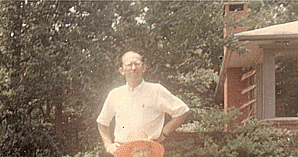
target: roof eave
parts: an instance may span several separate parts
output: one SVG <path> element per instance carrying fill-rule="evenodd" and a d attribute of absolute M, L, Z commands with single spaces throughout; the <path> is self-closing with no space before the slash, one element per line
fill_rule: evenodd
<path fill-rule="evenodd" d="M 264 40 L 287 40 L 298 39 L 298 34 L 282 34 L 266 35 L 249 35 L 235 34 L 235 37 L 240 41 L 245 41 L 250 40 L 248 41 Z"/>

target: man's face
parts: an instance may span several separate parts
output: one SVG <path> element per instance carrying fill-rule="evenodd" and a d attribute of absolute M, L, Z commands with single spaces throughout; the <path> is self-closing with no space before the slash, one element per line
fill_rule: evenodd
<path fill-rule="evenodd" d="M 141 58 L 139 54 L 131 52 L 129 52 L 124 55 L 122 59 L 123 64 L 122 66 L 119 70 L 121 74 L 125 76 L 127 81 L 139 81 L 142 79 L 142 75 L 145 71 L 146 67 L 141 60 Z"/>

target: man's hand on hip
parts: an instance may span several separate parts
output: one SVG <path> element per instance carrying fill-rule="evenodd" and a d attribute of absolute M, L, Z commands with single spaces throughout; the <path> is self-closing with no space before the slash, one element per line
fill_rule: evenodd
<path fill-rule="evenodd" d="M 120 147 L 120 144 L 118 143 L 113 143 L 106 146 L 106 151 L 111 154 L 114 155 L 114 154 L 118 147 Z"/>
<path fill-rule="evenodd" d="M 163 142 L 166 138 L 162 133 L 155 141 L 159 143 Z"/>

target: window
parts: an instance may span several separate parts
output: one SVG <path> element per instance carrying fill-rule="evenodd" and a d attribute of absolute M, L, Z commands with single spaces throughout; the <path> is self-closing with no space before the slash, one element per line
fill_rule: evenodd
<path fill-rule="evenodd" d="M 287 56 L 289 57 L 282 57 L 276 58 L 275 65 L 275 82 L 276 80 L 275 87 L 276 98 L 275 105 L 275 111 L 276 117 L 298 117 L 298 58 L 296 57 L 291 57 Z"/>

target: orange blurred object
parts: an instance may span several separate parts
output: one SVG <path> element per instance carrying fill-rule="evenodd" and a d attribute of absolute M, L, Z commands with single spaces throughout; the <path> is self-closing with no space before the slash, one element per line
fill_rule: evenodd
<path fill-rule="evenodd" d="M 164 153 L 164 148 L 160 143 L 150 140 L 137 140 L 139 141 L 134 141 L 125 143 L 118 148 L 115 153 L 115 157 L 163 157 Z"/>

